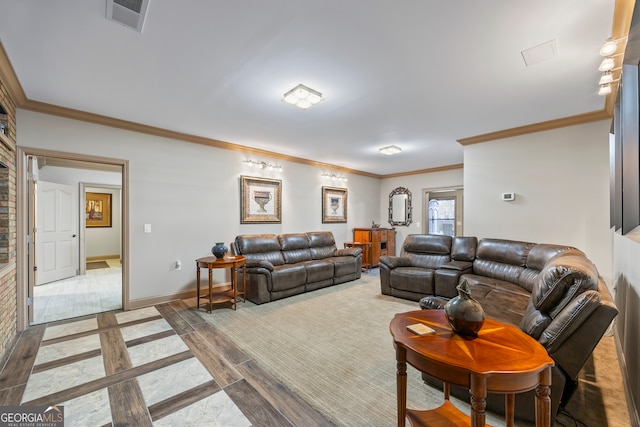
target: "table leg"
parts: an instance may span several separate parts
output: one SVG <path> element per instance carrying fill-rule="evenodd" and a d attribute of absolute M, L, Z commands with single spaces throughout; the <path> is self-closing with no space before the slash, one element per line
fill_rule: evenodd
<path fill-rule="evenodd" d="M 197 287 L 197 303 L 196 301 L 197 306 L 197 310 L 199 310 L 200 306 L 200 268 L 198 264 L 197 265 L 196 277 Z"/>
<path fill-rule="evenodd" d="M 246 303 L 246 287 L 247 271 L 247 267 L 245 263 L 242 267 L 243 269 L 243 293 L 242 291 L 243 298 L 243 303 Z"/>
<path fill-rule="evenodd" d="M 211 313 L 212 311 L 213 302 L 212 298 L 213 278 L 213 270 L 210 266 L 208 269 L 209 274 L 208 291 L 208 308 L 207 312 Z"/>
<path fill-rule="evenodd" d="M 406 423 L 406 403 L 407 381 L 406 349 L 400 346 L 396 346 L 397 372 L 397 399 L 398 427 L 405 427 Z"/>
<path fill-rule="evenodd" d="M 486 377 L 473 375 L 471 377 L 470 391 L 471 393 L 471 427 L 485 427 L 486 413 L 485 414 L 486 405 L 487 390 L 486 383 Z"/>
<path fill-rule="evenodd" d="M 552 376 L 551 371 L 551 367 L 548 367 L 540 373 L 540 382 L 536 389 L 535 405 L 536 411 L 535 418 L 536 416 L 536 427 L 550 427 L 551 423 L 551 401 L 550 397 L 551 389 L 551 380 Z"/>
<path fill-rule="evenodd" d="M 505 394 L 505 413 L 506 427 L 514 427 L 514 418 L 515 412 L 514 408 L 515 402 L 515 394 L 511 393 Z"/>
<path fill-rule="evenodd" d="M 233 266 L 232 268 L 231 266 L 231 284 L 233 291 L 233 299 L 232 303 L 233 305 L 233 309 L 236 310 L 237 298 L 237 267 Z"/>

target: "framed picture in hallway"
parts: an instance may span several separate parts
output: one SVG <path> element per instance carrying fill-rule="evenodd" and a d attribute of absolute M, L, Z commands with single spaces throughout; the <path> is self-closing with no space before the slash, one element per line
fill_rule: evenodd
<path fill-rule="evenodd" d="M 322 223 L 347 223 L 347 188 L 323 187 L 322 188 Z"/>
<path fill-rule="evenodd" d="M 87 228 L 98 227 L 112 227 L 112 194 L 108 193 L 100 193 L 86 192 L 86 210 L 85 219 Z"/>
<path fill-rule="evenodd" d="M 281 223 L 281 190 L 282 182 L 276 179 L 258 178 L 245 176 L 241 176 L 241 224 L 260 223 Z"/>

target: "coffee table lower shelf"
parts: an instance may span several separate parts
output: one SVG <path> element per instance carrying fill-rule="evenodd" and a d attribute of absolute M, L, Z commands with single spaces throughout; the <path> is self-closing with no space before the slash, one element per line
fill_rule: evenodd
<path fill-rule="evenodd" d="M 466 427 L 470 426 L 471 421 L 470 417 L 463 413 L 448 400 L 445 400 L 443 404 L 439 407 L 431 410 L 417 410 L 407 409 L 406 414 L 409 421 L 412 427 L 420 427 L 424 426 L 435 427 Z"/>

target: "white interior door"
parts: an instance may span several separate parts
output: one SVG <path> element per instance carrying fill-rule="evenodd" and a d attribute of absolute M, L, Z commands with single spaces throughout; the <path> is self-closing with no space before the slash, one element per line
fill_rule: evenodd
<path fill-rule="evenodd" d="M 42 181 L 37 181 L 36 204 L 37 209 L 36 218 L 36 285 L 43 284 L 77 275 L 78 263 L 78 241 L 77 197 L 77 193 L 72 186 Z"/>

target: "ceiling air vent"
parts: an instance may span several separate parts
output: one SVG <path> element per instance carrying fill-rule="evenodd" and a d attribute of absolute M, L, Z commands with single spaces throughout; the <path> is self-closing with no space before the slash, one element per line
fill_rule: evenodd
<path fill-rule="evenodd" d="M 117 22 L 138 32 L 142 33 L 143 26 L 148 6 L 149 0 L 107 0 L 106 15 L 107 19 Z"/>

